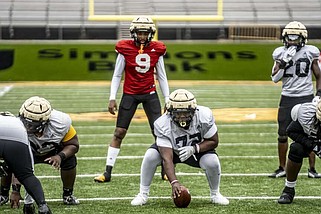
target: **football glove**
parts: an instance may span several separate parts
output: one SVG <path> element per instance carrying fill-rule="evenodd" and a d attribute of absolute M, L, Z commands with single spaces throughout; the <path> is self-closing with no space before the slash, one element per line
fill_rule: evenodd
<path fill-rule="evenodd" d="M 178 147 L 179 153 L 179 158 L 181 162 L 184 162 L 185 161 L 195 153 L 195 147 L 193 146 L 187 146 L 179 148 Z"/>
<path fill-rule="evenodd" d="M 312 103 L 316 106 L 318 103 L 320 99 L 320 96 L 315 96 L 312 101 Z"/>
<path fill-rule="evenodd" d="M 290 46 L 286 51 L 283 56 L 282 60 L 286 63 L 288 63 L 293 57 L 296 53 L 297 49 L 296 51 L 296 46 Z"/>

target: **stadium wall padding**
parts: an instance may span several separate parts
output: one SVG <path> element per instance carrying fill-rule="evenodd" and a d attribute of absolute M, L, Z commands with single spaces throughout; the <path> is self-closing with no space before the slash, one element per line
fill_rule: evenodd
<path fill-rule="evenodd" d="M 0 44 L 0 81 L 19 81 L 74 80 L 111 80 L 113 72 L 116 56 L 116 52 L 114 51 L 115 43 L 93 43 L 89 42 L 63 43 L 56 42 L 46 43 L 37 43 L 24 41 L 15 43 L 5 43 Z M 167 53 L 165 57 L 166 70 L 169 80 L 270 80 L 271 68 L 273 64 L 272 53 L 275 48 L 283 44 L 279 43 L 243 43 L 195 42 L 191 41 L 189 42 L 165 42 L 167 49 Z M 321 44 L 313 44 L 320 48 Z"/>

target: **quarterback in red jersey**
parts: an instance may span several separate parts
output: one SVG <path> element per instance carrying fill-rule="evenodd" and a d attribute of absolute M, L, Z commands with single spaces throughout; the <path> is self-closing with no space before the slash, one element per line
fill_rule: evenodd
<path fill-rule="evenodd" d="M 156 31 L 155 25 L 150 17 L 137 17 L 132 22 L 130 26 L 130 31 L 131 37 L 135 40 L 121 40 L 116 45 L 116 51 L 118 54 L 116 61 L 114 73 L 112 78 L 108 110 L 112 115 L 118 109 L 116 126 L 113 137 L 108 149 L 106 161 L 106 168 L 104 173 L 94 178 L 95 182 L 109 182 L 111 179 L 111 173 L 117 157 L 119 153 L 121 144 L 126 134 L 131 121 L 139 104 L 141 103 L 147 116 L 151 130 L 153 134 L 154 128 L 153 124 L 156 119 L 161 116 L 161 104 L 156 89 L 155 78 L 155 74 L 166 103 L 169 98 L 169 90 L 163 56 L 166 52 L 166 46 L 161 42 L 152 40 Z M 123 73 L 125 73 L 123 88 L 123 94 L 120 103 L 119 108 L 117 108 L 116 97 L 117 92 L 120 85 Z"/>

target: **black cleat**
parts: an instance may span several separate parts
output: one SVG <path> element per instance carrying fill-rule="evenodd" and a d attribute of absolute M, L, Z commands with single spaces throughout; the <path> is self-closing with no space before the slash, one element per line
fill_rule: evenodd
<path fill-rule="evenodd" d="M 278 198 L 278 203 L 281 204 L 291 204 L 295 195 L 295 189 L 290 187 L 285 187 L 283 190 L 283 191 L 279 199 Z"/>
<path fill-rule="evenodd" d="M 35 208 L 33 204 L 24 204 L 23 209 L 23 214 L 35 214 Z"/>
<path fill-rule="evenodd" d="M 66 205 L 78 205 L 80 203 L 76 197 L 72 195 L 68 195 L 70 196 L 63 196 L 63 203 Z"/>
<path fill-rule="evenodd" d="M 308 169 L 308 178 L 321 178 L 321 174 L 317 173 L 315 169 L 316 168 L 312 168 Z"/>
<path fill-rule="evenodd" d="M 0 206 L 6 204 L 9 200 L 9 196 L 6 196 L 0 195 Z"/>
<path fill-rule="evenodd" d="M 283 170 L 283 166 L 282 168 L 280 165 L 278 169 L 274 171 L 275 172 L 267 177 L 273 178 L 286 177 L 286 173 L 284 169 Z"/>
<path fill-rule="evenodd" d="M 47 204 L 41 204 L 38 209 L 38 214 L 52 214 L 52 213 Z"/>

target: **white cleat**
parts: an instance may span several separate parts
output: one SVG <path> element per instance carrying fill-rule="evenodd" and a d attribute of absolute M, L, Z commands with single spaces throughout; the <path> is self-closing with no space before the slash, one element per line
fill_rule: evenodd
<path fill-rule="evenodd" d="M 221 193 L 216 193 L 216 194 L 211 196 L 211 202 L 215 204 L 223 205 L 227 205 L 229 204 L 229 200 L 225 197 L 220 194 Z"/>
<path fill-rule="evenodd" d="M 139 194 L 135 196 L 135 198 L 131 201 L 131 205 L 134 206 L 141 206 L 147 203 L 148 197 L 148 195 L 140 193 Z"/>

